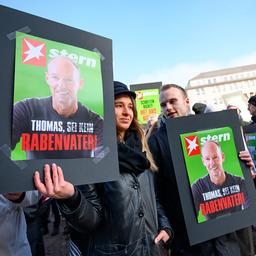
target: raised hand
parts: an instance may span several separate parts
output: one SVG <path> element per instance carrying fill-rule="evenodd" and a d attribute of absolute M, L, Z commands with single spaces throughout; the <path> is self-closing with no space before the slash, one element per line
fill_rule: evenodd
<path fill-rule="evenodd" d="M 35 172 L 34 177 L 34 181 L 35 185 L 39 192 L 40 192 L 47 197 L 53 198 L 56 199 L 66 199 L 74 195 L 75 191 L 73 184 L 72 184 L 64 179 L 63 173 L 61 167 L 57 166 L 56 164 L 52 164 L 52 168 L 47 163 L 44 167 L 44 182 L 41 181 L 39 172 L 37 171 Z"/>
<path fill-rule="evenodd" d="M 251 169 L 251 177 L 254 179 L 256 177 L 255 170 L 255 166 L 250 154 L 249 151 L 240 151 L 239 154 L 239 158 L 244 161 L 245 161 L 246 165 L 248 165 Z"/>

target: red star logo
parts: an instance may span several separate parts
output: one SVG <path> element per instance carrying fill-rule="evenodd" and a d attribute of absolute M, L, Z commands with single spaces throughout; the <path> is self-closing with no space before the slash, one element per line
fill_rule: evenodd
<path fill-rule="evenodd" d="M 186 146 L 186 149 L 188 156 L 192 156 L 195 155 L 200 154 L 200 147 L 198 141 L 198 136 L 188 136 L 184 138 Z"/>
<path fill-rule="evenodd" d="M 35 40 L 28 38 L 23 38 L 22 43 L 22 63 L 24 64 L 28 64 L 36 66 L 46 66 L 46 46 L 45 42 Z"/>

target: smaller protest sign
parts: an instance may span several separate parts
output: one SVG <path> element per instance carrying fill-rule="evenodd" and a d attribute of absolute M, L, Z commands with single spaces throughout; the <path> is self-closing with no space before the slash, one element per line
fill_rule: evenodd
<path fill-rule="evenodd" d="M 238 155 L 240 151 L 245 150 L 245 146 L 238 116 L 236 110 L 226 110 L 217 112 L 198 115 L 167 119 L 166 124 L 169 143 L 174 171 L 176 179 L 188 236 L 191 245 L 203 242 L 251 225 L 255 222 L 255 217 L 256 207 L 254 203 L 256 197 L 254 183 L 251 177 L 251 171 L 244 162 L 239 159 Z"/>
<path fill-rule="evenodd" d="M 159 100 L 159 94 L 160 88 L 162 84 L 161 82 L 155 82 L 151 83 L 135 84 L 130 85 L 130 89 L 136 93 L 136 104 L 138 120 L 141 125 L 146 126 L 149 120 L 156 120 L 159 115 L 161 111 Z"/>
<path fill-rule="evenodd" d="M 247 192 L 243 173 L 239 162 L 237 150 L 235 146 L 233 132 L 230 127 L 224 127 L 215 129 L 214 129 L 182 134 L 180 135 L 187 172 L 191 187 L 194 203 L 196 216 L 199 223 L 216 218 L 227 216 L 235 212 L 249 208 L 249 200 Z"/>

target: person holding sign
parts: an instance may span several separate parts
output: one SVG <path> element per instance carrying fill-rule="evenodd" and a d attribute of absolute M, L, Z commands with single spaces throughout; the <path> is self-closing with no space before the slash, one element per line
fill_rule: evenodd
<path fill-rule="evenodd" d="M 159 200 L 163 207 L 173 228 L 175 235 L 171 246 L 172 256 L 199 256 L 220 255 L 224 256 L 235 255 L 240 255 L 240 248 L 235 233 L 228 234 L 205 242 L 190 246 L 189 242 L 179 195 L 172 158 L 169 145 L 165 120 L 169 118 L 177 118 L 189 115 L 190 113 L 190 104 L 188 96 L 185 89 L 175 84 L 169 84 L 161 86 L 160 90 L 160 104 L 163 115 L 161 125 L 157 132 L 150 136 L 148 142 L 158 169 L 156 181 L 157 187 L 157 193 Z M 244 151 L 239 154 L 240 159 L 245 161 L 250 168 L 254 165 L 248 151 Z"/>
<path fill-rule="evenodd" d="M 18 102 L 14 105 L 13 116 L 12 139 L 12 150 L 21 139 L 21 149 L 26 152 L 26 159 L 33 159 L 76 158 L 89 157 L 93 157 L 96 150 L 102 145 L 103 129 L 103 121 L 101 117 L 84 106 L 78 101 L 77 96 L 83 82 L 80 78 L 80 72 L 78 67 L 70 58 L 63 56 L 57 56 L 49 61 L 48 66 L 48 70 L 45 78 L 51 92 L 52 97 L 40 98 L 32 98 L 23 100 Z"/>
<path fill-rule="evenodd" d="M 192 192 L 194 200 L 197 216 L 201 210 L 201 214 L 205 216 L 207 220 L 211 219 L 216 218 L 223 215 L 230 214 L 237 211 L 243 210 L 249 207 L 249 201 L 246 189 L 245 180 L 242 178 L 231 174 L 223 170 L 224 154 L 222 151 L 219 143 L 213 140 L 209 140 L 203 144 L 201 153 L 202 155 L 202 161 L 209 174 L 201 178 L 192 184 Z"/>
<path fill-rule="evenodd" d="M 117 139 L 119 167 L 120 169 L 120 179 L 116 181 L 97 184 L 98 198 L 95 190 L 90 190 L 88 185 L 79 186 L 75 187 L 64 179 L 62 171 L 60 167 L 54 164 L 51 169 L 47 164 L 44 169 L 45 173 L 44 183 L 42 183 L 38 172 L 35 173 L 34 180 L 36 188 L 46 196 L 57 199 L 62 213 L 66 218 L 73 229 L 71 233 L 71 253 L 76 251 L 76 255 L 95 255 L 160 256 L 165 255 L 165 250 L 163 246 L 167 246 L 172 237 L 172 230 L 162 208 L 155 198 L 153 172 L 156 168 L 150 152 L 147 146 L 144 133 L 138 123 L 135 105 L 135 93 L 129 90 L 125 84 L 118 82 L 114 82 L 115 104 L 115 112 Z"/>

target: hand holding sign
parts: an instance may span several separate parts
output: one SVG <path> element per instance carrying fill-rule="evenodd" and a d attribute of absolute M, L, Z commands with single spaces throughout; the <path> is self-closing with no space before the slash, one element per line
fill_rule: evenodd
<path fill-rule="evenodd" d="M 36 171 L 34 177 L 34 182 L 37 189 L 44 195 L 51 198 L 58 199 L 66 199 L 73 196 L 75 192 L 74 186 L 69 182 L 65 181 L 61 167 L 60 167 L 55 164 L 52 165 L 52 170 L 48 164 L 44 166 L 44 183 L 41 181 L 39 172 Z"/>

